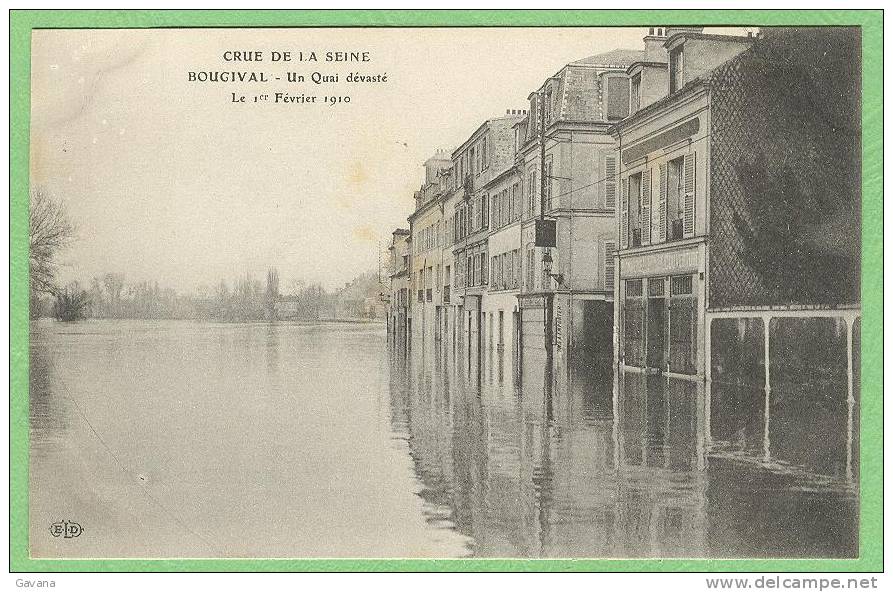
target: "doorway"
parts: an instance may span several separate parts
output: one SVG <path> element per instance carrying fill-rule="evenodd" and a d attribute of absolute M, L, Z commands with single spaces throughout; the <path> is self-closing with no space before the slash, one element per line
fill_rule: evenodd
<path fill-rule="evenodd" d="M 646 367 L 662 371 L 666 370 L 667 330 L 667 304 L 664 278 L 649 278 L 648 283 L 647 316 L 646 359 Z"/>

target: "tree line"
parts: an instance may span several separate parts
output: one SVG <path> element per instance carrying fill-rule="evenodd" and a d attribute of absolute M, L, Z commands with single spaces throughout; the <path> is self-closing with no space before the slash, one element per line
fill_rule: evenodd
<path fill-rule="evenodd" d="M 350 318 L 373 317 L 380 313 L 380 295 L 386 291 L 374 272 L 363 273 L 340 289 L 329 291 L 320 284 L 294 280 L 288 285 L 288 294 L 281 295 L 278 270 L 270 268 L 264 281 L 247 274 L 228 281 L 222 280 L 212 287 L 200 286 L 194 293 L 179 293 L 172 288 L 161 286 L 158 281 L 127 281 L 122 273 L 108 273 L 92 278 L 87 285 L 76 281 L 60 285 L 58 281 L 58 256 L 75 239 L 76 231 L 62 203 L 40 190 L 32 190 L 29 214 L 30 318 L 53 317 L 64 322 L 88 318 L 125 319 L 185 319 L 235 322 L 282 319 L 313 320 L 328 318 Z"/>

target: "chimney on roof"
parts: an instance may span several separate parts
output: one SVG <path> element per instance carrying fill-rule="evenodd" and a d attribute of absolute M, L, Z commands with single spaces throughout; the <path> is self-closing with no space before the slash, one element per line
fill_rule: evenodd
<path fill-rule="evenodd" d="M 643 60 L 647 62 L 667 62 L 667 54 L 663 45 L 667 38 L 666 27 L 649 27 L 648 34 L 643 38 L 644 46 L 644 53 Z"/>

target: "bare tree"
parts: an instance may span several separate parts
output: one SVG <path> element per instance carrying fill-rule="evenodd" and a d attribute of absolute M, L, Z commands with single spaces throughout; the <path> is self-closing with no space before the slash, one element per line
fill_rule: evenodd
<path fill-rule="evenodd" d="M 40 189 L 32 189 L 30 195 L 29 224 L 29 239 L 30 289 L 32 298 L 45 294 L 55 295 L 59 292 L 55 283 L 57 267 L 56 255 L 74 239 L 75 229 L 68 217 L 62 202 L 56 200 Z"/>
<path fill-rule="evenodd" d="M 88 293 L 79 286 L 78 282 L 72 282 L 63 288 L 56 291 L 56 300 L 54 306 L 54 315 L 58 320 L 67 322 L 80 320 L 85 318 L 90 304 L 90 299 Z"/>

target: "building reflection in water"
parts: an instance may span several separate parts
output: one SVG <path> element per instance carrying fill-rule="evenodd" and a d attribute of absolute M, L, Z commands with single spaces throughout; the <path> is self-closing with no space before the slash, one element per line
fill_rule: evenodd
<path fill-rule="evenodd" d="M 415 348 L 410 357 L 391 355 L 391 415 L 394 432 L 407 439 L 430 527 L 454 529 L 467 537 L 469 556 L 492 557 L 851 557 L 858 556 L 858 498 L 853 477 L 844 468 L 852 442 L 845 437 L 814 438 L 833 425 L 846 426 L 849 411 L 845 395 L 842 402 L 820 405 L 817 412 L 802 414 L 802 407 L 835 399 L 841 385 L 827 384 L 821 389 L 792 389 L 774 396 L 768 455 L 765 442 L 764 392 L 754 387 L 673 379 L 657 374 L 619 373 L 608 368 L 573 367 L 557 380 L 551 396 L 543 386 L 543 351 L 525 351 L 520 374 L 501 348 L 484 349 L 480 364 L 445 342 Z"/>

